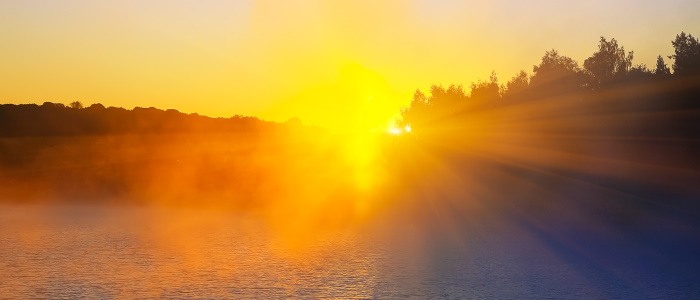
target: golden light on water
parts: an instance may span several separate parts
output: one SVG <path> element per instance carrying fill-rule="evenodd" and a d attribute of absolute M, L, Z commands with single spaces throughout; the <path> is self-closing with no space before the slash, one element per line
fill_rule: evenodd
<path fill-rule="evenodd" d="M 700 42 L 677 30 L 700 31 L 700 2 L 687 0 L 649 1 L 570 1 L 556 5 L 518 1 L 391 0 L 201 1 L 174 0 L 32 1 L 0 1 L 0 102 L 0 123 L 0 297 L 17 298 L 412 298 L 530 298 L 639 299 L 697 295 L 699 218 L 700 122 Z"/>

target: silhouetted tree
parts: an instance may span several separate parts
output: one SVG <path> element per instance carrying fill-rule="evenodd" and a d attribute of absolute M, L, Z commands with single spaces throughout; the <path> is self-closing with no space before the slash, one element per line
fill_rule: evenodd
<path fill-rule="evenodd" d="M 649 79 L 653 77 L 654 73 L 644 64 L 639 64 L 630 68 L 627 72 L 626 77 L 620 79 L 625 79 L 630 81 L 637 80 Z"/>
<path fill-rule="evenodd" d="M 632 66 L 633 52 L 625 52 L 624 47 L 618 45 L 617 40 L 613 38 L 609 42 L 603 37 L 601 37 L 598 51 L 584 61 L 584 67 L 592 77 L 594 88 L 625 76 L 629 71 Z"/>
<path fill-rule="evenodd" d="M 505 93 L 504 94 L 509 96 L 514 95 L 523 91 L 529 87 L 530 79 L 527 73 L 523 69 L 510 80 L 506 83 Z"/>
<path fill-rule="evenodd" d="M 675 59 L 673 66 L 674 74 L 683 76 L 684 75 L 696 74 L 700 72 L 700 41 L 691 35 L 681 31 L 681 34 L 677 35 L 675 39 L 672 43 L 675 51 L 674 55 L 668 57 Z"/>
<path fill-rule="evenodd" d="M 455 122 L 460 116 L 468 102 L 469 98 L 461 85 L 450 85 L 447 89 L 437 84 L 430 87 L 431 93 L 429 98 L 419 90 L 415 91 L 410 107 L 402 110 L 402 119 L 399 125 L 412 125 L 413 130 L 421 130 L 427 127 L 434 129 L 438 127 L 445 127 L 438 124 L 451 122 Z"/>
<path fill-rule="evenodd" d="M 413 106 L 426 105 L 428 104 L 427 99 L 427 98 L 424 93 L 422 93 L 418 88 L 414 93 L 413 100 L 412 98 L 411 105 Z"/>
<path fill-rule="evenodd" d="M 76 109 L 82 109 L 84 107 L 82 103 L 78 101 L 74 101 L 69 104 L 69 107 Z"/>
<path fill-rule="evenodd" d="M 488 81 L 480 81 L 471 84 L 471 91 L 470 98 L 473 100 L 492 100 L 500 98 L 498 79 L 496 73 L 492 72 L 491 76 L 490 76 Z"/>
<path fill-rule="evenodd" d="M 404 125 L 419 124 L 425 123 L 426 114 L 430 112 L 428 108 L 430 104 L 427 98 L 424 93 L 417 89 L 414 93 L 411 103 L 409 108 L 403 109 L 401 113 L 402 117 L 402 122 L 401 120 L 400 125 Z"/>
<path fill-rule="evenodd" d="M 671 75 L 669 67 L 666 64 L 662 56 L 660 54 L 657 58 L 656 67 L 654 71 L 654 74 L 661 77 L 665 77 Z"/>
<path fill-rule="evenodd" d="M 467 97 L 462 86 L 460 85 L 451 85 L 446 89 L 441 86 L 433 85 L 431 88 L 431 96 L 428 100 L 433 106 L 440 109 L 449 107 L 454 108 L 458 107 L 464 103 Z"/>
<path fill-rule="evenodd" d="M 551 84 L 557 84 L 561 86 L 566 85 L 570 85 L 577 82 L 578 75 L 581 70 L 576 61 L 569 57 L 560 55 L 556 50 L 553 49 L 546 52 L 540 64 L 533 67 L 534 75 L 530 78 L 530 86 L 539 86 Z"/>

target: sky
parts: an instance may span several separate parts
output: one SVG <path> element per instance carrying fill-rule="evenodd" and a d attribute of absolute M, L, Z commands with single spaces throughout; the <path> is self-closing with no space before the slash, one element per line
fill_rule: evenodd
<path fill-rule="evenodd" d="M 635 50 L 635 62 L 653 67 L 657 56 L 673 54 L 671 41 L 681 30 L 700 37 L 700 1 L 681 0 L 651 1 L 594 0 L 590 1 L 552 1 L 366 0 L 304 0 L 286 1 L 256 0 L 61 0 L 0 0 L 0 103 L 82 102 L 87 105 L 95 103 L 128 108 L 154 107 L 217 117 L 249 115 L 276 122 L 298 117 L 305 124 L 321 126 L 341 131 L 372 130 L 386 128 L 402 106 L 408 105 L 415 89 L 426 90 L 432 84 L 465 84 L 488 78 L 493 70 L 503 83 L 521 69 L 530 73 L 546 51 L 553 48 L 581 63 L 596 50 L 600 36 L 615 38 L 628 50 Z"/>

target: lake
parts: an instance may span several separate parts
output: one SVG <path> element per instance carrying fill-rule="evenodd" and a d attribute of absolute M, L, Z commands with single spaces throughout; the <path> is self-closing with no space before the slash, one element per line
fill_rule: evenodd
<path fill-rule="evenodd" d="M 409 299 L 691 299 L 700 296 L 699 272 L 692 251 L 674 250 L 648 239 L 622 238 L 613 234 L 586 236 L 585 232 L 551 233 L 534 225 L 503 221 L 450 224 L 412 222 L 327 229 L 286 230 L 285 226 L 271 225 L 255 215 L 199 209 L 156 208 L 71 205 L 51 206 L 3 205 L 0 214 L 0 298 L 61 298 L 65 299 L 96 298 L 185 298 L 272 299 L 276 298 Z"/>

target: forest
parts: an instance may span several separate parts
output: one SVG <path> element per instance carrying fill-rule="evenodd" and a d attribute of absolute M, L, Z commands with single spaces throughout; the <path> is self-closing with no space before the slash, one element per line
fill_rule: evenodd
<path fill-rule="evenodd" d="M 409 126 L 421 146 L 447 160 L 451 175 L 457 174 L 458 180 L 444 189 L 449 191 L 468 190 L 467 195 L 457 193 L 460 199 L 472 198 L 518 215 L 558 216 L 567 223 L 574 216 L 586 216 L 626 226 L 637 223 L 669 224 L 668 220 L 695 222 L 700 211 L 700 89 L 700 44 L 697 38 L 682 31 L 671 43 L 674 48 L 671 67 L 660 54 L 653 69 L 633 62 L 634 52 L 628 51 L 614 39 L 600 38 L 598 50 L 580 64 L 555 50 L 546 51 L 540 62 L 533 66 L 532 74 L 522 71 L 503 84 L 499 83 L 497 75 L 493 72 L 488 80 L 471 83 L 468 94 L 462 85 L 432 86 L 428 95 L 417 89 L 410 105 L 402 111 L 401 127 Z M 406 157 L 404 163 L 414 158 Z"/>

